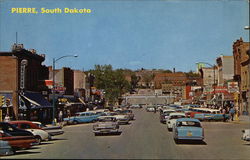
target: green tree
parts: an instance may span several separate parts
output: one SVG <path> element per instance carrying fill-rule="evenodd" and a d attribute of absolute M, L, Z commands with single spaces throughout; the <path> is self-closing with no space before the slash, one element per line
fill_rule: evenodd
<path fill-rule="evenodd" d="M 140 81 L 140 77 L 138 75 L 137 77 L 135 73 L 134 72 L 131 76 L 131 88 L 133 91 L 136 87 L 137 89 L 138 82 Z"/>
<path fill-rule="evenodd" d="M 130 86 L 129 82 L 125 79 L 124 70 L 122 69 L 113 70 L 112 66 L 110 65 L 95 65 L 95 69 L 90 71 L 91 73 L 95 75 L 95 83 L 94 81 L 95 86 L 99 89 L 103 89 L 105 92 L 105 98 L 109 103 L 113 104 L 116 102 L 118 102 L 119 97 L 121 97 L 124 93 L 128 92 L 131 87 Z"/>

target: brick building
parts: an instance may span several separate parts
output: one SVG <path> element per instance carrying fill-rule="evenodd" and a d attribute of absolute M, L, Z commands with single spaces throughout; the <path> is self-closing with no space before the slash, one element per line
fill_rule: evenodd
<path fill-rule="evenodd" d="M 250 82 L 249 84 L 250 76 L 249 67 L 250 63 L 249 54 L 249 42 L 244 42 L 242 38 L 240 38 L 234 42 L 233 47 L 234 67 L 234 80 L 238 82 L 239 88 L 238 102 L 240 109 L 241 112 L 249 113 L 250 111 L 250 100 L 248 100 L 250 96 Z"/>
<path fill-rule="evenodd" d="M 186 77 L 185 73 L 156 73 L 154 79 L 154 85 L 156 89 L 158 89 L 162 88 L 162 84 L 172 84 L 174 86 L 185 86 L 187 82 L 187 75 Z"/>
<path fill-rule="evenodd" d="M 74 71 L 72 69 L 65 67 L 61 68 L 63 69 L 57 69 L 54 71 L 55 75 L 55 83 L 56 91 L 58 92 L 62 92 L 64 94 L 69 95 L 73 95 L 74 93 Z M 53 67 L 49 66 L 49 79 L 52 80 L 53 78 L 52 74 L 53 76 L 52 68 Z"/>
<path fill-rule="evenodd" d="M 24 98 L 21 102 L 25 101 L 25 107 L 31 108 L 37 106 L 30 101 L 36 102 L 40 107 L 45 106 L 50 106 L 50 104 L 42 97 L 41 92 L 47 90 L 47 87 L 45 85 L 44 80 L 48 78 L 48 68 L 41 63 L 45 60 L 45 54 L 37 54 L 34 49 L 30 50 L 25 50 L 22 44 L 13 44 L 11 52 L 0 52 L 0 74 L 1 72 L 0 81 L 0 96 L 3 96 L 6 103 L 7 98 L 9 101 L 9 105 L 3 104 L 1 108 L 3 113 L 3 117 L 8 113 L 14 119 L 19 119 L 20 103 L 20 98 Z M 36 94 L 36 96 L 33 95 Z"/>

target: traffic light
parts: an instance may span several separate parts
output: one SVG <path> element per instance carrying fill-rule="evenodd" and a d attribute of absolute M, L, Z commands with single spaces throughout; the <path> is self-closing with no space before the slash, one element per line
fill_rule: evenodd
<path fill-rule="evenodd" d="M 2 107 L 3 106 L 5 101 L 5 97 L 0 95 L 0 107 Z"/>
<path fill-rule="evenodd" d="M 10 106 L 10 99 L 8 97 L 6 100 L 6 105 L 9 106 Z"/>

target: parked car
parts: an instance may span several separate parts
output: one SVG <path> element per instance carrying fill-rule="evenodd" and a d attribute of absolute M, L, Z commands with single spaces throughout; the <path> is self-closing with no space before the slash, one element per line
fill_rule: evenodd
<path fill-rule="evenodd" d="M 102 134 L 117 134 L 122 132 L 119 129 L 119 125 L 116 118 L 113 116 L 102 116 L 98 118 L 98 120 L 99 122 L 93 125 L 93 131 L 95 135 Z"/>
<path fill-rule="evenodd" d="M 72 124 L 70 123 L 75 124 L 82 123 L 93 122 L 97 121 L 97 120 L 100 115 L 101 114 L 97 114 L 94 112 L 88 111 L 86 112 L 77 112 L 75 116 L 73 116 L 66 118 L 62 119 L 65 121 L 69 124 Z"/>
<path fill-rule="evenodd" d="M 199 119 L 201 121 L 220 121 L 224 120 L 223 114 L 219 111 L 221 110 L 216 109 L 202 108 L 191 108 L 192 112 L 190 112 L 190 117 L 193 118 Z M 226 120 L 229 120 L 230 119 L 230 115 L 228 114 L 226 114 L 225 117 Z"/>
<path fill-rule="evenodd" d="M 0 140 L 0 156 L 4 156 L 13 155 L 14 153 L 13 149 L 12 148 L 9 144 L 8 141 L 6 141 Z"/>
<path fill-rule="evenodd" d="M 34 135 L 36 139 L 38 144 L 41 144 L 42 141 L 46 141 L 50 139 L 50 137 L 48 133 L 48 132 L 45 131 L 39 128 L 34 124 L 30 121 L 10 121 L 9 123 L 20 129 L 23 129 L 30 132 Z"/>
<path fill-rule="evenodd" d="M 64 131 L 63 131 L 61 126 L 49 126 L 45 125 L 40 122 L 31 122 L 34 124 L 40 129 L 41 129 L 49 133 L 50 137 L 51 140 L 51 136 L 53 136 L 60 135 L 64 133 Z"/>
<path fill-rule="evenodd" d="M 198 119 L 188 118 L 179 118 L 181 119 L 177 119 L 176 122 L 173 127 L 173 137 L 176 143 L 180 143 L 181 140 L 193 140 L 202 141 L 204 138 L 204 130 L 201 125 L 200 121 Z"/>
<path fill-rule="evenodd" d="M 246 141 L 250 141 L 250 129 L 246 129 L 242 130 L 243 135 L 242 136 L 242 140 Z"/>
<path fill-rule="evenodd" d="M 9 123 L 5 122 L 0 122 L 0 130 L 4 131 L 4 133 L 6 133 L 12 136 L 34 136 L 31 132 L 21 129 L 18 128 Z"/>
<path fill-rule="evenodd" d="M 13 136 L 2 130 L 0 130 L 0 145 L 1 143 L 0 148 L 1 152 L 3 150 L 9 151 L 11 155 L 11 152 L 15 152 L 16 150 L 23 149 L 27 149 L 33 146 L 36 142 L 36 141 L 35 137 L 28 132 L 29 133 L 25 136 Z M 4 153 L 0 153 L 0 155 L 2 154 Z"/>
<path fill-rule="evenodd" d="M 142 108 L 142 106 L 138 104 L 134 104 L 129 107 L 133 109 Z"/>
<path fill-rule="evenodd" d="M 163 109 L 165 110 L 161 110 L 160 113 L 160 122 L 162 123 L 166 123 L 167 119 L 169 118 L 169 114 L 175 112 L 175 110 L 171 109 Z"/>
<path fill-rule="evenodd" d="M 172 131 L 172 129 L 175 124 L 177 119 L 181 118 L 185 118 L 186 117 L 185 113 L 177 112 L 172 112 L 174 113 L 170 113 L 169 116 L 169 117 L 166 123 L 167 125 L 168 130 L 171 131 Z"/>

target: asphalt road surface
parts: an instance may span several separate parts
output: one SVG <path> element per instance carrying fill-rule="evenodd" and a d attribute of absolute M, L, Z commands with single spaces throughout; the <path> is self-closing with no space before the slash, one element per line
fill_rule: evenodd
<path fill-rule="evenodd" d="M 63 128 L 65 132 L 63 135 L 57 136 L 54 140 L 46 142 L 39 146 L 35 146 L 28 150 L 20 150 L 14 155 L 5 158 L 37 159 L 51 159 L 55 158 L 64 159 L 114 159 L 176 159 L 250 159 L 250 143 L 241 140 L 241 129 L 250 128 L 250 123 L 218 122 L 201 122 L 205 130 L 205 140 L 201 143 L 191 143 L 185 142 L 181 144 L 175 144 L 172 136 L 172 132 L 168 132 L 166 125 L 159 122 L 159 113 L 146 112 L 144 109 L 133 109 L 136 120 L 132 121 L 130 125 L 123 125 L 120 127 L 122 131 L 122 135 L 98 136 L 94 136 L 91 123 L 67 126 Z"/>

